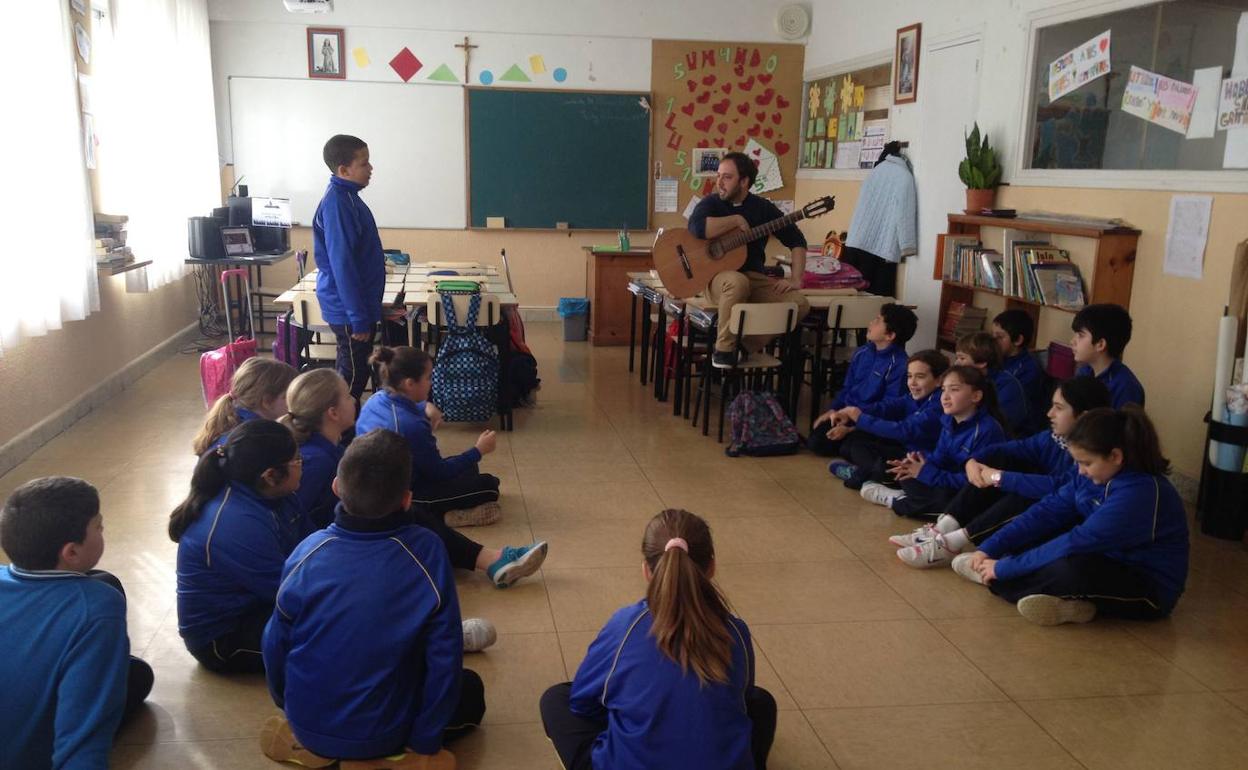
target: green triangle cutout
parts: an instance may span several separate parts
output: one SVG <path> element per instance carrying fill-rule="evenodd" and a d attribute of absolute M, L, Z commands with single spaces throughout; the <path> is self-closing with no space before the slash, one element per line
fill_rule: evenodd
<path fill-rule="evenodd" d="M 458 79 L 449 67 L 443 62 L 428 78 L 427 80 L 454 83 L 459 83 Z"/>
<path fill-rule="evenodd" d="M 531 80 L 518 65 L 513 64 L 511 68 L 503 75 L 499 79 L 500 81 L 521 82 L 531 82 Z"/>

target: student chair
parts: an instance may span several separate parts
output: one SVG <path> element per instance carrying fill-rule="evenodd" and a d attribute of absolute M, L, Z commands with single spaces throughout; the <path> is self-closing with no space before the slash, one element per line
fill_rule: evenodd
<path fill-rule="evenodd" d="M 260 334 L 265 334 L 265 317 L 273 318 L 276 326 L 276 320 L 287 312 L 274 304 L 274 300 L 290 287 L 279 289 L 262 285 L 254 288 L 252 294 L 254 300 L 258 300 L 258 321 Z M 308 256 L 307 250 L 298 250 L 294 256 L 298 283 L 304 278 Z"/>
<path fill-rule="evenodd" d="M 333 334 L 329 324 L 323 319 L 319 302 L 313 291 L 301 291 L 295 297 L 291 307 L 293 324 L 309 333 L 299 335 L 302 342 L 299 354 L 301 369 L 312 368 L 316 365 L 334 364 L 336 360 L 336 344 L 323 342 L 322 334 Z"/>
<path fill-rule="evenodd" d="M 821 332 L 817 337 L 813 350 L 811 374 L 811 416 L 812 422 L 820 413 L 825 390 L 829 389 L 837 364 L 836 359 L 837 351 L 845 346 L 844 332 L 851 330 L 864 330 L 879 314 L 881 305 L 897 302 L 893 297 L 863 294 L 854 296 L 837 297 L 828 307 L 826 325 L 831 341 L 826 361 L 822 357 L 823 341 Z"/>
<path fill-rule="evenodd" d="M 729 331 L 736 336 L 736 349 L 744 352 L 743 339 L 748 336 L 779 337 L 778 357 L 765 352 L 750 353 L 734 365 L 718 364 L 709 356 L 705 359 L 703 378 L 698 390 L 703 421 L 703 435 L 707 435 L 709 428 L 709 414 L 712 384 L 712 373 L 717 371 L 721 377 L 717 441 L 722 444 L 724 417 L 727 403 L 735 391 L 740 391 L 746 376 L 752 376 L 756 388 L 767 382 L 768 388 L 774 390 L 776 383 L 772 381 L 779 375 L 781 392 L 787 387 L 785 367 L 787 361 L 791 335 L 797 324 L 797 304 L 792 302 L 775 303 L 742 303 L 734 306 L 729 321 Z"/>

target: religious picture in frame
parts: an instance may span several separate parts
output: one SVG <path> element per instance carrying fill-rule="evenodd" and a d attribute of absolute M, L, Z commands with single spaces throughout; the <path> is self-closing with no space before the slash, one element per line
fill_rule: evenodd
<path fill-rule="evenodd" d="M 692 162 L 693 176 L 703 178 L 713 178 L 717 176 L 719 164 L 727 152 L 727 148 L 693 148 Z"/>
<path fill-rule="evenodd" d="M 308 62 L 308 78 L 325 79 L 346 79 L 345 65 L 344 28 L 307 28 Z"/>
<path fill-rule="evenodd" d="M 919 71 L 921 36 L 921 25 L 917 23 L 897 30 L 893 82 L 893 104 L 912 103 L 916 101 L 919 76 Z"/>

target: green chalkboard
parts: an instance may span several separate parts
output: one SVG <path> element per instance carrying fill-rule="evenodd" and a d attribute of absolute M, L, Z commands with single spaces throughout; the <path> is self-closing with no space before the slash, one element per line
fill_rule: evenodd
<path fill-rule="evenodd" d="M 508 228 L 555 228 L 560 221 L 572 228 L 617 229 L 624 225 L 636 230 L 648 229 L 650 114 L 640 103 L 650 95 L 643 93 L 609 93 L 472 88 L 468 92 L 469 221 L 472 227 L 485 227 L 487 217 L 504 217 Z"/>

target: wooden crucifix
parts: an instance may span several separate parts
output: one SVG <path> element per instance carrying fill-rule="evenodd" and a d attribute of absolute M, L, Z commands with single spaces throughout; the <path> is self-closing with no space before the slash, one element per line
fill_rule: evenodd
<path fill-rule="evenodd" d="M 463 81 L 466 86 L 469 82 L 469 60 L 471 50 L 480 46 L 470 43 L 469 38 L 465 36 L 462 44 L 455 44 L 455 48 L 463 49 L 465 59 L 464 64 L 464 79 Z"/>

